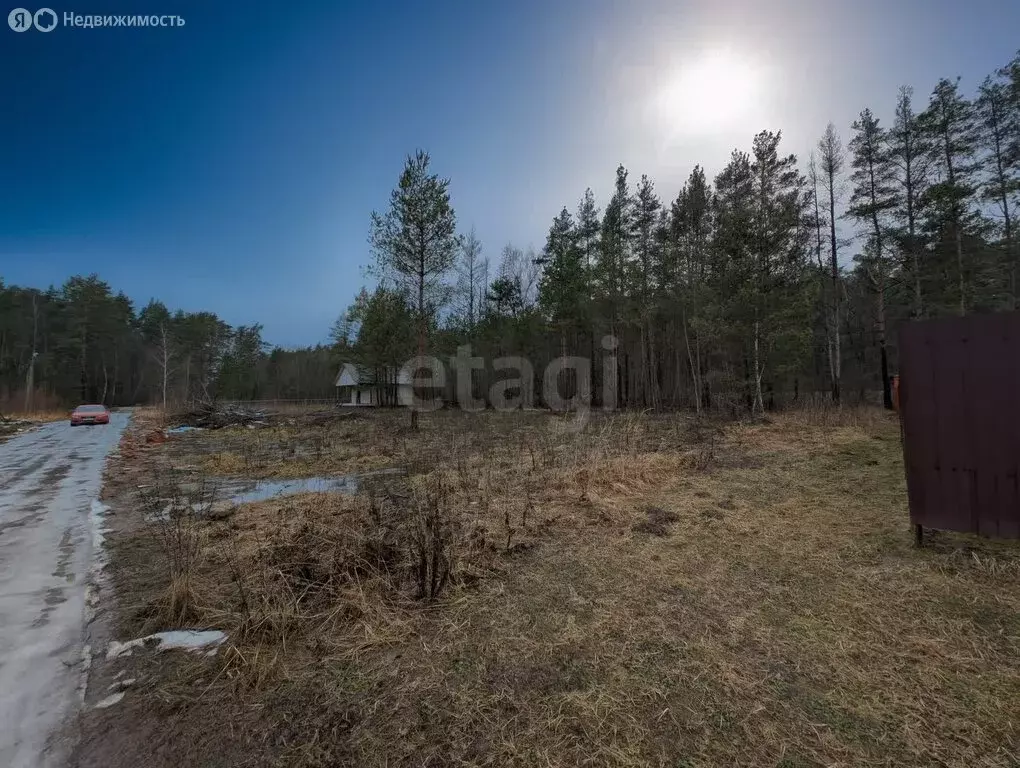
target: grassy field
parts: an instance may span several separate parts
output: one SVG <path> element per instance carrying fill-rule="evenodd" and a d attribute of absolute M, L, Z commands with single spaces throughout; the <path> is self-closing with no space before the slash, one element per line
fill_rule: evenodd
<path fill-rule="evenodd" d="M 166 654 L 131 659 L 128 674 L 140 680 L 117 707 L 88 713 L 79 764 L 210 765 L 334 766 L 339 765 L 1016 766 L 1020 705 L 1020 549 L 1015 544 L 933 533 L 926 548 L 915 550 L 909 530 L 897 423 L 877 409 L 785 413 L 756 424 L 695 423 L 689 416 L 621 414 L 584 421 L 538 413 L 424 414 L 419 433 L 407 430 L 405 413 L 379 411 L 342 418 L 288 414 L 264 428 L 194 433 L 163 443 L 146 443 L 150 415 L 140 414 L 106 486 L 114 512 L 110 574 L 120 598 L 115 627 L 120 639 L 180 626 L 222 628 L 230 637 L 215 657 Z M 217 476 L 302 477 L 386 468 L 406 470 L 365 485 L 359 495 L 309 494 L 145 524 L 140 513 L 171 498 L 173 507 L 206 494 Z M 99 670 L 98 681 L 124 666 Z"/>

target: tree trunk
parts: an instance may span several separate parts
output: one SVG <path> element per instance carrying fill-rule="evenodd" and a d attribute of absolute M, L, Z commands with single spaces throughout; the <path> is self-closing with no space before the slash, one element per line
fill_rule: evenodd
<path fill-rule="evenodd" d="M 966 294 L 963 261 L 962 234 L 960 226 L 958 222 L 954 227 L 955 231 L 955 243 L 958 271 L 960 298 L 959 312 L 961 316 L 966 314 Z"/>
<path fill-rule="evenodd" d="M 888 358 L 886 332 L 887 327 L 886 316 L 884 275 L 878 285 L 877 298 L 877 332 L 880 355 L 881 375 L 883 395 L 883 404 L 886 409 L 893 409 L 891 390 L 891 385 L 888 366 Z"/>
<path fill-rule="evenodd" d="M 839 272 L 835 218 L 834 178 L 830 175 L 828 185 L 829 192 L 830 234 L 831 262 L 830 269 L 832 300 L 832 336 L 831 385 L 833 402 L 839 403 L 841 395 L 840 389 L 841 381 L 840 314 Z"/>
<path fill-rule="evenodd" d="M 876 252 L 876 265 L 878 272 L 878 278 L 875 282 L 877 290 L 877 332 L 880 354 L 881 377 L 883 393 L 883 404 L 886 409 L 892 409 L 892 403 L 886 340 L 885 271 L 883 257 L 883 240 L 881 224 L 878 215 L 877 186 L 873 163 L 869 163 L 871 214 Z"/>
<path fill-rule="evenodd" d="M 906 149 L 905 154 L 905 189 L 908 237 L 908 249 L 911 259 L 913 275 L 914 301 L 913 314 L 916 320 L 923 317 L 923 304 L 921 278 L 918 250 L 916 240 L 916 225 L 914 207 L 914 190 L 912 176 L 912 158 L 911 149 Z"/>
<path fill-rule="evenodd" d="M 418 318 L 419 322 L 418 335 L 418 348 L 419 364 L 425 355 L 426 347 L 426 339 L 425 294 L 425 284 L 426 276 L 424 253 L 419 257 L 418 292 Z M 419 423 L 418 409 L 412 397 L 410 424 L 411 431 L 417 431 Z M 417 377 L 417 368 L 414 376 Z"/>
<path fill-rule="evenodd" d="M 35 386 L 34 381 L 35 363 L 37 355 L 38 323 L 38 314 L 36 294 L 32 293 L 32 300 L 33 329 L 32 340 L 32 348 L 27 377 L 25 400 L 25 412 L 30 414 L 32 406 L 32 400 Z"/>
<path fill-rule="evenodd" d="M 696 361 L 691 346 L 686 315 L 686 311 L 684 311 L 682 317 L 684 336 L 692 378 L 694 389 L 694 398 L 696 414 L 701 416 L 702 402 L 700 372 L 700 360 Z"/>
<path fill-rule="evenodd" d="M 30 414 L 32 407 L 32 396 L 34 389 L 34 351 L 33 356 L 29 363 L 26 379 L 25 405 L 24 409 L 26 414 Z"/>
<path fill-rule="evenodd" d="M 108 387 L 108 374 L 106 365 L 105 360 L 102 361 L 103 383 L 103 387 L 102 394 L 100 398 L 100 403 L 105 404 L 107 395 Z"/>
<path fill-rule="evenodd" d="M 752 415 L 764 415 L 764 404 L 762 390 L 762 380 L 763 372 L 761 364 L 760 337 L 760 324 L 757 318 L 754 321 L 753 339 L 754 393 L 754 398 L 752 406 Z"/>

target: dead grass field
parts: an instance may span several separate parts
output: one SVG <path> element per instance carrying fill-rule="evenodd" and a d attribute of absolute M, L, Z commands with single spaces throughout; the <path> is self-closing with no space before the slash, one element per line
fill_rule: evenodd
<path fill-rule="evenodd" d="M 140 682 L 118 706 L 86 715 L 79 765 L 338 766 L 556 765 L 769 766 L 1014 766 L 1020 758 L 1020 549 L 1013 543 L 934 533 L 925 549 L 914 549 L 908 527 L 898 425 L 880 410 L 784 413 L 760 424 L 696 425 L 689 417 L 621 414 L 584 422 L 542 414 L 429 413 L 416 434 L 406 430 L 406 414 L 379 411 L 341 420 L 200 433 L 146 446 L 147 414 L 139 414 L 106 490 L 119 522 L 109 537 L 121 639 L 179 626 L 223 628 L 230 638 L 215 658 L 168 654 L 129 661 Z M 409 471 L 356 496 L 312 494 L 242 506 L 212 519 L 185 516 L 158 527 L 139 521 L 146 494 L 136 484 L 195 489 L 193 466 L 210 473 L 297 477 L 393 466 Z"/>
<path fill-rule="evenodd" d="M 9 419 L 41 423 L 70 420 L 71 408 L 66 409 L 51 409 L 39 411 L 27 412 L 16 412 L 5 414 Z"/>

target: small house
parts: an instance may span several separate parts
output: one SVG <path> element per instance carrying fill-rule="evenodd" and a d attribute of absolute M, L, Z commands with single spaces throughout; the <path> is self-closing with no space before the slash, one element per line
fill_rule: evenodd
<path fill-rule="evenodd" d="M 408 372 L 394 367 L 375 368 L 351 363 L 343 363 L 335 381 L 335 386 L 338 404 L 342 406 L 411 406 L 413 399 L 412 379 Z"/>

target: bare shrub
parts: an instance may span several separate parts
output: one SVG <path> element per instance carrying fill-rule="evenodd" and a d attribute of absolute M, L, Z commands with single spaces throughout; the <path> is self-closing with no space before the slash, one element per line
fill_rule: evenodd
<path fill-rule="evenodd" d="M 172 471 L 156 475 L 154 484 L 142 490 L 141 498 L 144 516 L 157 540 L 164 563 L 167 585 L 165 592 L 156 607 L 155 620 L 161 625 L 171 627 L 187 626 L 198 620 L 200 615 L 195 592 L 195 573 L 202 558 L 202 541 L 200 529 L 199 512 L 210 509 L 214 500 L 213 486 L 203 482 L 189 486 L 180 483 Z"/>
<path fill-rule="evenodd" d="M 454 573 L 456 545 L 460 527 L 456 515 L 451 507 L 449 490 L 441 478 L 437 476 L 428 478 L 413 490 L 413 513 L 410 543 L 412 560 L 415 564 L 416 598 L 431 601 L 437 599 L 449 582 Z"/>
<path fill-rule="evenodd" d="M 693 462 L 695 469 L 702 471 L 706 471 L 715 463 L 718 445 L 724 433 L 720 427 L 702 418 L 698 418 L 691 421 L 688 425 L 685 434 L 687 441 L 696 447 Z"/>

